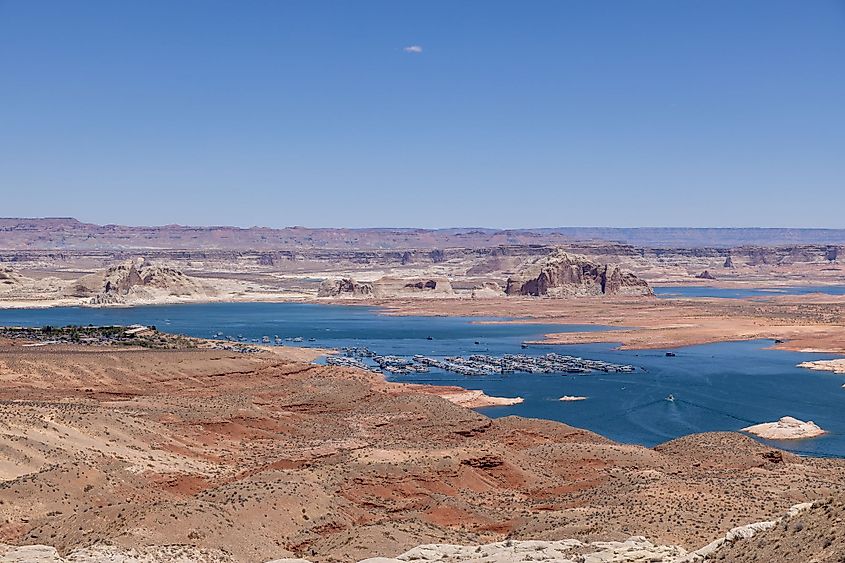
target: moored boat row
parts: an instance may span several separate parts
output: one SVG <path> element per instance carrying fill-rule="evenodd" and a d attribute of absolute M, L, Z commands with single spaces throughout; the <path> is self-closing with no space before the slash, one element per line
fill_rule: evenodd
<path fill-rule="evenodd" d="M 364 360 L 368 359 L 375 363 L 379 370 L 397 374 L 423 373 L 432 368 L 463 375 L 476 376 L 516 373 L 575 374 L 588 374 L 593 372 L 618 373 L 630 373 L 637 370 L 634 366 L 553 353 L 537 356 L 532 356 L 521 354 L 509 354 L 498 356 L 475 354 L 468 357 L 455 356 L 445 357 L 434 357 L 417 354 L 409 358 L 397 356 L 382 356 L 364 347 L 347 347 L 342 350 L 343 357 L 372 369 Z"/>

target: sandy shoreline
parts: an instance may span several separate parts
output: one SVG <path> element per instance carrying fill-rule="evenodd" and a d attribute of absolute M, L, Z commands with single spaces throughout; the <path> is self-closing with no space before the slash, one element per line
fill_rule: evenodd
<path fill-rule="evenodd" d="M 543 339 L 530 344 L 558 344 L 613 343 L 630 350 L 673 348 L 721 342 L 768 339 L 776 341 L 772 347 L 782 350 L 845 354 L 845 297 L 811 295 L 783 296 L 768 300 L 701 298 L 668 299 L 648 298 L 601 298 L 583 297 L 570 299 L 504 298 L 474 299 L 328 299 L 250 295 L 212 299 L 174 300 L 116 306 L 124 307 L 176 304 L 231 303 L 303 303 L 375 307 L 384 315 L 494 317 L 502 320 L 481 320 L 477 322 L 530 323 L 604 326 L 613 331 L 564 332 L 546 334 Z M 1 308 L 40 309 L 65 306 L 112 307 L 116 305 L 88 305 L 61 300 L 38 302 L 0 302 Z"/>
<path fill-rule="evenodd" d="M 581 298 L 573 299 L 547 299 L 515 298 L 442 302 L 398 301 L 376 303 L 384 308 L 384 314 L 485 317 L 510 317 L 510 320 L 493 322 L 586 325 L 610 327 L 611 331 L 595 331 L 550 333 L 532 344 L 561 344 L 612 343 L 631 350 L 674 348 L 730 341 L 773 340 L 773 348 L 782 350 L 845 354 L 845 298 L 838 296 L 801 295 L 779 297 L 773 300 L 695 298 L 681 299 L 636 298 L 620 299 Z"/>

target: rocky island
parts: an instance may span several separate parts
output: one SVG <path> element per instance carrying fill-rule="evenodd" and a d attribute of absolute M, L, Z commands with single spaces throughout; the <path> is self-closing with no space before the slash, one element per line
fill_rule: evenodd
<path fill-rule="evenodd" d="M 742 430 L 765 439 L 774 440 L 792 440 L 812 438 L 822 435 L 826 432 L 812 421 L 805 422 L 789 416 L 785 416 L 775 422 L 763 423 L 743 428 Z"/>

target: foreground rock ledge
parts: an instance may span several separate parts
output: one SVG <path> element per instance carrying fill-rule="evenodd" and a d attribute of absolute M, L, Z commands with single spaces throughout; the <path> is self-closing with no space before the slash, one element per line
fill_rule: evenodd
<path fill-rule="evenodd" d="M 597 541 L 586 543 L 572 539 L 544 541 L 540 540 L 504 541 L 479 545 L 429 544 L 416 547 L 396 557 L 375 557 L 364 559 L 358 563 L 444 562 L 453 563 L 468 561 L 502 562 L 535 561 L 566 563 L 695 563 L 716 559 L 723 552 L 729 552 L 737 543 L 776 529 L 781 524 L 788 526 L 790 521 L 803 513 L 814 511 L 830 513 L 830 500 L 826 503 L 803 503 L 793 506 L 783 515 L 775 520 L 758 522 L 734 528 L 722 537 L 690 553 L 678 545 L 658 545 L 641 536 L 633 536 L 624 541 Z M 0 562 L 11 563 L 169 563 L 176 562 L 231 563 L 236 560 L 225 551 L 178 545 L 172 546 L 149 546 L 138 549 L 122 549 L 109 545 L 98 545 L 72 550 L 64 559 L 53 546 L 42 545 L 14 546 L 0 543 Z M 310 563 L 308 559 L 292 558 L 280 558 L 267 563 Z"/>

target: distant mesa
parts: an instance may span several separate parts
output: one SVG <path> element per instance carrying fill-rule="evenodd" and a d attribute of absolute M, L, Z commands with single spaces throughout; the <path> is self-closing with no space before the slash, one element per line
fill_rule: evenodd
<path fill-rule="evenodd" d="M 734 266 L 731 255 L 728 255 L 723 265 L 724 268 L 734 268 Z"/>
<path fill-rule="evenodd" d="M 744 431 L 765 439 L 776 440 L 784 440 L 803 439 L 810 438 L 825 434 L 825 431 L 813 422 L 809 421 L 805 422 L 789 416 L 784 416 L 776 422 L 763 423 L 751 426 L 741 429 Z"/>
<path fill-rule="evenodd" d="M 813 245 L 813 251 L 835 255 L 845 242 L 845 229 L 815 229 L 743 228 L 734 229 L 566 227 L 506 230 L 466 228 L 428 229 L 405 228 L 389 229 L 379 228 L 359 229 L 289 227 L 280 229 L 259 227 L 243 228 L 228 226 L 195 226 L 175 225 L 153 226 L 101 225 L 80 222 L 71 218 L 0 218 L 0 246 L 4 249 L 76 250 L 133 249 L 140 251 L 151 248 L 180 250 L 187 248 L 198 250 L 300 251 L 304 249 L 368 249 L 419 250 L 414 255 L 415 261 L 422 262 L 426 259 L 436 262 L 451 258 L 453 248 L 491 248 L 503 245 L 569 244 L 573 241 L 602 241 L 653 248 L 705 248 L 723 252 L 726 248 L 747 247 L 739 252 L 746 256 L 751 247 L 771 247 L 775 245 Z M 770 248 L 764 252 L 773 254 L 781 251 Z"/>
<path fill-rule="evenodd" d="M 716 280 L 716 277 L 711 274 L 708 270 L 704 270 L 703 272 L 695 276 L 695 277 L 699 279 L 712 280 Z"/>
<path fill-rule="evenodd" d="M 639 296 L 649 296 L 654 294 L 647 282 L 630 273 L 621 271 L 618 266 L 611 264 L 598 264 L 583 256 L 570 254 L 558 248 L 549 255 L 530 262 L 519 274 L 507 280 L 506 295 L 544 296 L 553 297 L 618 295 Z"/>

